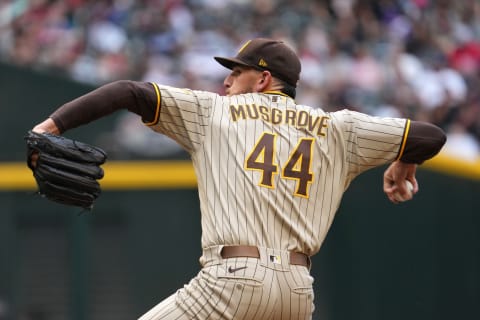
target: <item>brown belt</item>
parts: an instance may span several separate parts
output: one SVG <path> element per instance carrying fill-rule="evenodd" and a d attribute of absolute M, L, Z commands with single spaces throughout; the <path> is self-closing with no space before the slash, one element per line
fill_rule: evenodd
<path fill-rule="evenodd" d="M 245 257 L 260 258 L 260 254 L 258 249 L 256 246 L 237 245 L 233 246 L 225 246 L 222 248 L 221 255 L 224 259 L 228 258 L 241 257 Z M 310 258 L 305 254 L 291 251 L 289 255 L 290 257 L 290 265 L 298 265 L 308 267 L 310 266 Z"/>

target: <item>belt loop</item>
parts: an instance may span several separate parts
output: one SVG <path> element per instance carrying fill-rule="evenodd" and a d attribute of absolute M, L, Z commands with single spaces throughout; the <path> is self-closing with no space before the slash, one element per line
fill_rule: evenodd
<path fill-rule="evenodd" d="M 220 264 L 222 259 L 221 254 L 221 250 L 222 252 L 223 245 L 214 245 L 216 246 L 212 246 L 204 248 L 203 251 L 202 255 L 199 260 L 199 261 L 202 266 L 203 267 L 207 265 L 207 264 L 211 265 L 212 264 Z"/>

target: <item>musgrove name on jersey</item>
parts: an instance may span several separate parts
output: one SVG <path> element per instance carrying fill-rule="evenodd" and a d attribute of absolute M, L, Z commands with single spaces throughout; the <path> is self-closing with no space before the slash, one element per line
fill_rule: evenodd
<path fill-rule="evenodd" d="M 283 124 L 306 130 L 317 136 L 326 136 L 327 121 L 329 120 L 329 116 L 320 116 L 312 115 L 306 111 L 302 110 L 272 108 L 263 105 L 257 106 L 256 104 L 246 105 L 230 105 L 230 112 L 231 120 L 235 122 L 239 120 L 245 120 L 250 119 L 254 120 L 259 119 L 277 125 Z"/>

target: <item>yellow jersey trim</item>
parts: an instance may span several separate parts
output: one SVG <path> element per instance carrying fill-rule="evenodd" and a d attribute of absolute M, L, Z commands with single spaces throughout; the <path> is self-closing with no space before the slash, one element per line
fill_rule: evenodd
<path fill-rule="evenodd" d="M 157 98 L 157 102 L 154 120 L 150 122 L 146 123 L 143 123 L 147 126 L 151 126 L 157 124 L 159 120 L 160 111 L 160 107 L 161 97 L 158 86 L 156 83 L 152 82 L 150 82 L 153 86 L 155 90 Z"/>
<path fill-rule="evenodd" d="M 409 133 L 410 125 L 411 122 L 410 119 L 407 119 L 407 123 L 406 124 L 404 133 L 402 142 L 399 153 L 396 159 L 397 160 L 399 160 L 403 155 L 405 149 L 406 143 L 407 138 Z"/>
<path fill-rule="evenodd" d="M 278 91 L 265 91 L 261 93 L 268 94 L 273 94 L 280 95 L 291 98 L 290 96 L 282 92 Z"/>

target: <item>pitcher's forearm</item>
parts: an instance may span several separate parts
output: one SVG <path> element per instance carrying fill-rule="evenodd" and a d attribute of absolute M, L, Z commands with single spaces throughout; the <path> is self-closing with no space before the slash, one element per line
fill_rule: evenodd
<path fill-rule="evenodd" d="M 121 80 L 103 86 L 78 98 L 66 103 L 56 110 L 50 117 L 54 122 L 60 133 L 64 132 L 68 130 L 88 123 L 113 113 L 122 109 L 126 109 L 141 116 L 144 122 L 150 122 L 155 117 L 155 113 L 158 100 L 155 90 L 152 84 L 144 82 L 138 82 L 126 80 Z"/>

